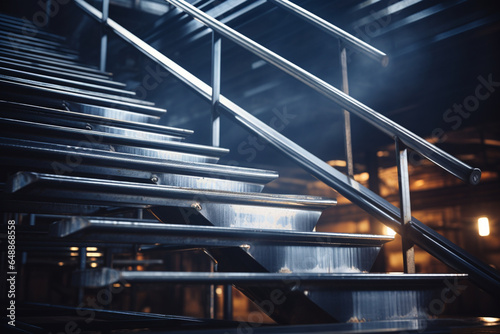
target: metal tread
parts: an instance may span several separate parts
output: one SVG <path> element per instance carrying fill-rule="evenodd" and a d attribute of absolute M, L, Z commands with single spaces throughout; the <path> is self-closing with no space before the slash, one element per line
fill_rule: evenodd
<path fill-rule="evenodd" d="M 47 41 L 40 39 L 33 38 L 29 36 L 12 32 L 8 33 L 0 30 L 0 41 L 6 43 L 10 43 L 12 48 L 23 48 L 24 46 L 29 47 L 36 47 L 47 50 L 53 50 L 56 52 L 61 52 L 69 54 L 78 55 L 78 51 L 69 48 L 62 44 L 58 43 L 47 43 Z"/>
<path fill-rule="evenodd" d="M 17 51 L 22 48 L 23 52 L 28 52 L 47 57 L 56 61 L 64 60 L 65 61 L 75 62 L 79 60 L 79 55 L 74 53 L 61 52 L 57 50 L 51 50 L 43 47 L 27 45 L 23 45 L 22 47 L 11 42 L 0 39 L 0 49 L 7 51 Z"/>
<path fill-rule="evenodd" d="M 60 91 L 61 93 L 65 93 L 65 92 L 89 96 L 92 98 L 97 98 L 110 100 L 115 101 L 119 103 L 127 103 L 151 107 L 155 106 L 153 102 L 112 94 L 87 89 L 71 87 L 66 85 L 50 83 L 45 81 L 42 81 L 4 74 L 0 73 L 0 79 L 5 82 L 6 81 L 13 82 L 39 87 Z"/>
<path fill-rule="evenodd" d="M 5 39 L 9 39 L 22 40 L 22 41 L 35 43 L 48 47 L 57 48 L 71 51 L 76 52 L 76 51 L 69 49 L 65 49 L 65 45 L 59 42 L 50 41 L 45 39 L 36 38 L 25 34 L 13 32 L 8 32 L 1 30 L 0 29 L 0 34 L 1 38 Z"/>
<path fill-rule="evenodd" d="M 20 32 L 32 33 L 41 36 L 45 39 L 49 41 L 65 42 L 66 38 L 62 36 L 47 32 L 48 31 L 38 29 L 38 28 L 33 29 L 27 25 L 26 27 L 26 22 L 21 22 L 11 19 L 13 18 L 2 17 L 0 20 L 0 29 L 5 31 L 5 30 L 17 33 Z"/>
<path fill-rule="evenodd" d="M 185 138 L 186 137 L 193 134 L 193 130 L 171 127 L 162 125 L 124 120 L 117 119 L 67 110 L 56 109 L 16 102 L 1 100 L 0 98 L 0 107 L 1 105 L 0 114 L 5 115 L 7 110 L 19 111 L 19 116 L 28 118 L 31 114 L 40 117 L 44 117 L 45 116 L 50 119 L 56 118 L 61 119 L 72 120 L 76 122 L 88 122 L 91 127 L 95 124 L 114 126 L 122 128 L 174 136 Z"/>
<path fill-rule="evenodd" d="M 15 166 L 20 166 L 23 158 L 29 161 L 40 161 L 34 165 L 40 168 L 44 167 L 40 160 L 48 161 L 51 168 L 55 162 L 65 163 L 68 155 L 79 161 L 81 166 L 100 166 L 112 169 L 111 175 L 126 176 L 125 170 L 136 170 L 149 175 L 156 173 L 170 173 L 209 178 L 220 178 L 226 180 L 234 180 L 243 182 L 262 183 L 269 183 L 278 177 L 277 173 L 273 171 L 240 167 L 194 162 L 183 162 L 147 157 L 147 158 L 125 153 L 113 152 L 85 148 L 69 147 L 65 145 L 54 144 L 0 137 L 0 151 L 4 156 L 4 161 L 0 161 L 0 165 L 8 164 L 8 158 L 15 157 L 13 161 Z M 70 168 L 77 172 L 80 170 L 79 166 L 74 166 Z"/>
<path fill-rule="evenodd" d="M 126 108 L 128 110 L 155 116 L 158 116 L 166 113 L 166 109 L 150 106 L 105 98 L 101 97 L 88 95 L 75 92 L 65 91 L 61 91 L 56 89 L 39 86 L 35 86 L 20 82 L 0 79 L 0 85 L 6 88 L 11 88 L 15 93 L 19 93 L 21 91 L 25 91 L 29 94 L 35 93 L 45 97 L 50 96 L 72 101 L 103 105 L 104 107 L 121 108 Z"/>
<path fill-rule="evenodd" d="M 131 242 L 147 244 L 178 245 L 185 245 L 205 247 L 238 247 L 244 244 L 259 245 L 257 244 L 321 246 L 327 247 L 340 246 L 379 247 L 395 238 L 391 236 L 381 235 L 338 233 L 303 232 L 241 228 L 233 228 L 209 226 L 170 224 L 128 219 L 84 217 L 71 217 L 71 218 L 58 221 L 51 225 L 49 235 L 53 237 L 74 239 L 90 241 L 113 242 L 123 243 L 127 241 Z"/>
<path fill-rule="evenodd" d="M 120 82 L 112 81 L 110 76 L 93 73 L 84 73 L 80 70 L 75 70 L 54 66 L 44 64 L 34 61 L 17 59 L 3 56 L 0 56 L 1 63 L 13 67 L 20 67 L 20 69 L 29 69 L 33 71 L 39 71 L 45 73 L 54 73 L 55 70 L 59 76 L 67 76 L 76 79 L 88 82 L 96 82 L 105 85 L 120 87 L 125 88 L 126 84 Z"/>
<path fill-rule="evenodd" d="M 94 67 L 81 63 L 73 62 L 60 59 L 53 59 L 39 55 L 35 55 L 16 50 L 8 50 L 8 53 L 6 50 L 0 49 L 0 54 L 6 57 L 10 58 L 19 59 L 27 61 L 34 61 L 40 63 L 44 65 L 48 65 L 60 67 L 63 70 L 76 70 L 87 73 L 91 74 L 104 76 L 109 78 L 113 75 L 108 72 L 104 72 L 94 68 Z"/>
<path fill-rule="evenodd" d="M 134 138 L 118 134 L 110 133 L 105 133 L 91 130 L 71 128 L 67 127 L 39 123 L 0 117 L 0 127 L 4 133 L 12 133 L 13 137 L 21 138 L 21 133 L 25 136 L 38 138 L 53 137 L 62 140 L 83 140 L 87 147 L 91 147 L 95 144 L 102 145 L 112 144 L 124 146 L 131 146 L 141 148 L 152 148 L 171 151 L 180 153 L 199 154 L 209 156 L 219 157 L 229 153 L 228 149 L 217 147 L 182 142 L 154 140 L 150 139 Z"/>
<path fill-rule="evenodd" d="M 19 78 L 24 78 L 30 80 L 51 83 L 55 84 L 66 85 L 77 88 L 97 91 L 104 92 L 124 95 L 135 96 L 136 94 L 135 92 L 117 88 L 107 86 L 103 86 L 93 83 L 89 83 L 68 79 L 62 78 L 55 76 L 50 76 L 27 71 L 3 67 L 4 66 L 0 66 L 0 72 L 10 76 L 15 76 Z"/>
<path fill-rule="evenodd" d="M 308 210 L 322 210 L 336 204 L 336 200 L 322 197 L 256 193 L 246 193 L 211 190 L 207 190 L 140 183 L 68 176 L 29 172 L 18 172 L 8 180 L 5 190 L 6 194 L 21 195 L 29 195 L 43 201 L 57 199 L 63 202 L 91 203 L 121 205 L 125 204 L 134 206 L 155 205 L 188 207 L 197 206 L 201 207 L 200 203 L 208 202 L 230 204 L 252 205 L 269 207 L 294 208 Z"/>
<path fill-rule="evenodd" d="M 155 282 L 193 284 L 235 284 L 243 286 L 276 287 L 276 284 L 294 285 L 309 288 L 317 286 L 327 287 L 332 290 L 339 290 L 347 286 L 352 289 L 374 290 L 391 288 L 395 290 L 409 287 L 416 288 L 423 286 L 427 287 L 443 285 L 443 280 L 456 279 L 462 280 L 467 278 L 468 274 L 388 274 L 382 273 L 378 274 L 368 273 L 359 274 L 353 273 L 345 274 L 331 273 L 265 273 L 243 272 L 192 272 L 146 271 L 123 271 L 107 268 L 77 271 L 73 275 L 73 284 L 77 286 L 92 287 L 101 287 L 122 281 L 138 283 Z"/>

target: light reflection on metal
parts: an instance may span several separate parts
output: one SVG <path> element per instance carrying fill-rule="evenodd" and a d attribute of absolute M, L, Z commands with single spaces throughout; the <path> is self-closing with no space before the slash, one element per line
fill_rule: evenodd
<path fill-rule="evenodd" d="M 390 236 L 395 236 L 396 234 L 396 232 L 394 230 L 387 226 L 385 226 L 384 229 L 384 234 Z"/>

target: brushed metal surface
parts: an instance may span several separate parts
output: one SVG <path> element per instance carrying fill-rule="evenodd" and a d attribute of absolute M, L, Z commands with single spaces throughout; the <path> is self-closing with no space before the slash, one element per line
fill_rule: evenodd
<path fill-rule="evenodd" d="M 265 245 L 260 244 L 258 245 L 252 245 L 243 249 L 262 266 L 272 273 L 359 273 L 368 272 L 371 268 L 380 250 L 380 247 L 340 245 L 336 247 L 306 246 L 293 246 L 275 245 L 271 244 Z"/>
<path fill-rule="evenodd" d="M 281 208 L 299 208 L 307 210 L 321 210 L 336 204 L 336 201 L 328 198 L 309 196 L 300 196 L 254 193 L 246 193 L 208 190 L 176 187 L 172 186 L 146 184 L 142 183 L 67 176 L 28 172 L 19 172 L 10 178 L 6 186 L 5 192 L 11 194 L 15 197 L 24 196 L 36 201 L 44 200 L 49 201 L 57 201 L 75 203 L 90 203 L 96 205 L 117 205 L 134 206 L 153 205 L 179 207 L 201 207 L 206 203 L 218 203 Z"/>
<path fill-rule="evenodd" d="M 152 179 L 154 175 L 166 174 L 187 175 L 203 178 L 240 181 L 250 183 L 264 184 L 273 180 L 279 176 L 275 171 L 220 165 L 205 163 L 183 162 L 161 159 L 148 158 L 128 154 L 78 147 L 74 147 L 56 144 L 0 137 L 0 151 L 5 159 L 0 160 L 0 164 L 35 171 L 53 171 L 55 163 L 67 165 L 66 174 L 113 175 L 118 177 L 144 179 Z M 68 155 L 80 164 L 67 164 Z"/>
<path fill-rule="evenodd" d="M 200 213 L 215 226 L 227 227 L 252 228 L 282 230 L 307 231 L 313 230 L 323 210 L 309 210 L 286 208 L 273 208 L 254 205 L 245 205 L 225 204 L 207 203 L 202 206 Z"/>

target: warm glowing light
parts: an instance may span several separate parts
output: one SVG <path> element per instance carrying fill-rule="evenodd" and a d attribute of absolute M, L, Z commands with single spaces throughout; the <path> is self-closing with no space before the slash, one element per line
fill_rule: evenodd
<path fill-rule="evenodd" d="M 366 172 L 365 172 L 358 174 L 354 175 L 354 179 L 359 182 L 364 182 L 368 181 L 369 177 L 369 174 Z"/>
<path fill-rule="evenodd" d="M 86 251 L 91 252 L 95 252 L 97 251 L 97 247 L 86 247 Z"/>
<path fill-rule="evenodd" d="M 221 295 L 222 293 L 222 288 L 221 287 L 217 287 L 216 289 L 216 293 L 217 295 Z"/>
<path fill-rule="evenodd" d="M 480 236 L 488 236 L 490 233 L 489 219 L 486 217 L 482 217 L 478 219 L 478 231 Z"/>
<path fill-rule="evenodd" d="M 327 162 L 330 166 L 335 167 L 346 167 L 347 165 L 346 161 L 342 160 L 331 160 Z"/>
<path fill-rule="evenodd" d="M 71 255 L 69 256 L 75 257 L 79 255 L 79 253 L 73 252 L 69 254 Z"/>
<path fill-rule="evenodd" d="M 385 235 L 394 236 L 396 235 L 396 233 L 392 228 L 385 226 L 384 233 Z"/>
<path fill-rule="evenodd" d="M 389 156 L 389 152 L 385 151 L 378 151 L 377 154 L 378 157 L 387 157 Z"/>
<path fill-rule="evenodd" d="M 65 264 L 62 262 L 58 262 L 58 266 L 62 266 Z"/>
<path fill-rule="evenodd" d="M 79 247 L 70 247 L 70 251 L 74 252 L 79 250 Z"/>
<path fill-rule="evenodd" d="M 87 255 L 87 257 L 101 257 L 102 255 L 102 253 L 96 252 L 88 252 Z"/>
<path fill-rule="evenodd" d="M 480 317 L 479 319 L 485 322 L 490 323 L 495 323 L 500 321 L 500 319 L 499 318 L 491 317 Z"/>
<path fill-rule="evenodd" d="M 89 265 L 93 268 L 95 268 L 99 265 L 95 262 L 93 262 Z"/>
<path fill-rule="evenodd" d="M 120 283 L 114 283 L 112 286 L 116 288 L 120 287 Z"/>
<path fill-rule="evenodd" d="M 416 180 L 414 184 L 416 187 L 420 187 L 424 185 L 425 183 L 425 181 L 421 179 L 420 180 Z"/>

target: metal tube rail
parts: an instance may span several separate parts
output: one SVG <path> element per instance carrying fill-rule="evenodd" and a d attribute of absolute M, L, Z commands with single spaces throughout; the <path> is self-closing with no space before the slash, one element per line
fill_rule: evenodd
<path fill-rule="evenodd" d="M 271 0 L 269 1 L 310 23 L 327 33 L 339 39 L 353 49 L 381 63 L 384 67 L 388 65 L 389 60 L 388 56 L 384 53 L 358 38 L 350 34 L 327 21 L 297 5 L 287 0 Z"/>
<path fill-rule="evenodd" d="M 471 167 L 435 146 L 381 114 L 372 109 L 289 61 L 206 14 L 183 0 L 165 0 L 177 7 L 223 36 L 234 42 L 309 86 L 336 103 L 343 108 L 355 114 L 393 138 L 398 137 L 402 143 L 424 156 L 437 165 L 464 181 L 473 184 L 478 184 L 482 172 L 477 168 Z"/>
<path fill-rule="evenodd" d="M 262 138 L 290 159 L 361 208 L 401 235 L 401 211 L 383 198 L 374 193 L 359 183 L 349 178 L 252 115 L 222 95 L 220 95 L 220 110 L 243 127 Z M 412 216 L 407 234 L 411 241 L 458 272 L 468 273 L 470 280 L 486 291 L 500 298 L 500 274 L 495 270 L 428 227 Z M 210 103 L 212 95 L 211 87 L 195 76 L 119 25 L 111 19 L 107 19 L 107 24 L 114 32 L 151 59 L 161 65 L 177 78 Z M 74 0 L 82 9 L 99 21 L 101 13 L 83 0 Z"/>

